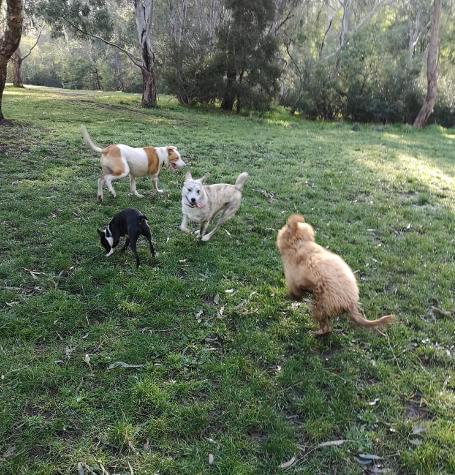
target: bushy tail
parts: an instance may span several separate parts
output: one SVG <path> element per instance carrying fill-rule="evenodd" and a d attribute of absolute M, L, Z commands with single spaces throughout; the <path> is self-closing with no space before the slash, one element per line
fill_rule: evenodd
<path fill-rule="evenodd" d="M 94 144 L 90 137 L 88 132 L 85 126 L 81 125 L 80 129 L 85 143 L 89 147 L 94 151 L 100 153 L 101 153 L 103 149 Z"/>
<path fill-rule="evenodd" d="M 352 319 L 357 325 L 368 328 L 381 327 L 391 324 L 395 318 L 393 315 L 387 315 L 375 320 L 367 320 L 361 313 L 357 306 L 350 309 L 350 314 Z"/>
<path fill-rule="evenodd" d="M 247 180 L 249 176 L 248 173 L 244 172 L 238 176 L 238 177 L 235 183 L 235 187 L 240 191 L 242 191 L 245 183 Z"/>

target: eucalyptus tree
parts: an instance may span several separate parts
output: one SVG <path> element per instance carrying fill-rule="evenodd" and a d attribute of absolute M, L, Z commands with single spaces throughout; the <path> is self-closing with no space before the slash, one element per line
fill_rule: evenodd
<path fill-rule="evenodd" d="M 22 0 L 6 0 L 6 10 L 4 20 L 5 27 L 2 35 L 0 38 L 0 122 L 4 119 L 2 108 L 2 102 L 4 89 L 6 84 L 7 68 L 7 64 L 10 58 L 16 50 L 19 45 L 22 33 L 23 15 L 23 5 Z M 0 13 L 3 15 L 2 5 L 3 1 L 0 0 Z"/>
<path fill-rule="evenodd" d="M 79 37 L 86 37 L 103 43 L 117 49 L 128 57 L 131 63 L 141 71 L 143 80 L 142 107 L 156 107 L 157 91 L 155 67 L 155 56 L 152 37 L 155 0 L 149 0 L 40 0 L 37 6 L 37 14 L 42 15 L 51 27 L 54 33 L 62 35 L 69 32 Z M 129 46 L 120 44 L 113 39 L 115 29 L 114 18 L 116 8 L 123 8 L 134 17 L 137 36 L 134 51 L 130 51 Z"/>

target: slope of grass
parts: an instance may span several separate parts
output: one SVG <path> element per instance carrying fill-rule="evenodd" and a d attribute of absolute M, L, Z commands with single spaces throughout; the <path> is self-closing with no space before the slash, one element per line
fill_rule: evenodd
<path fill-rule="evenodd" d="M 180 108 L 171 98 L 163 98 L 158 110 L 139 110 L 135 95 L 7 88 L 4 105 L 6 116 L 16 119 L 13 126 L 0 128 L 1 204 L 0 213 L 0 473 L 56 474 L 81 472 L 155 474 L 267 474 L 283 472 L 279 465 L 296 457 L 287 473 L 353 474 L 388 469 L 392 473 L 455 473 L 455 395 L 454 348 L 455 133 L 435 126 L 420 132 L 401 126 L 359 126 L 300 122 L 278 113 L 249 118 Z M 96 144 L 177 145 L 195 177 L 209 173 L 209 182 L 232 182 L 242 170 L 250 173 L 240 212 L 205 246 L 179 231 L 181 173 L 162 172 L 161 183 L 167 193 L 159 197 L 151 191 L 150 179 L 137 180 L 143 200 L 128 195 L 129 180 L 116 181 L 117 199 L 106 193 L 104 205 L 96 204 L 96 182 L 99 172 L 98 158 L 82 144 L 78 127 L 85 122 Z M 357 273 L 364 312 L 370 318 L 393 312 L 399 320 L 384 336 L 353 328 L 344 316 L 336 321 L 333 335 L 321 340 L 311 336 L 310 300 L 297 304 L 287 300 L 275 235 L 290 213 L 301 211 L 316 229 L 318 242 L 343 256 Z M 152 267 L 144 241 L 138 246 L 143 266 L 136 270 L 130 252 L 106 259 L 97 241 L 96 228 L 108 222 L 115 211 L 133 205 L 149 216 L 160 263 Z M 119 361 L 140 367 L 108 369 Z M 332 440 L 345 440 L 338 445 L 318 446 Z M 358 458 L 361 453 L 381 458 Z"/>

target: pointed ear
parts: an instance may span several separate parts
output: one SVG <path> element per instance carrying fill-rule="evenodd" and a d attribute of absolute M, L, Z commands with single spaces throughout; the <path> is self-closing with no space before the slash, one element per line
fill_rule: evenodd
<path fill-rule="evenodd" d="M 98 228 L 97 227 L 97 232 L 100 236 L 104 235 L 104 231 L 103 231 Z"/>
<path fill-rule="evenodd" d="M 199 182 L 204 183 L 208 176 L 207 174 L 202 177 L 198 179 Z"/>
<path fill-rule="evenodd" d="M 192 176 L 191 172 L 187 172 L 185 176 L 185 181 L 187 181 L 192 180 Z"/>

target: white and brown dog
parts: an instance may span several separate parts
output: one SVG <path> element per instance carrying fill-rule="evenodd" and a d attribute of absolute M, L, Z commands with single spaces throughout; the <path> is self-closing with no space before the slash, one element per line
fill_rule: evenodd
<path fill-rule="evenodd" d="M 107 146 L 103 149 L 94 144 L 89 135 L 86 127 L 82 125 L 81 130 L 85 143 L 95 152 L 101 153 L 101 160 L 102 174 L 98 181 L 98 201 L 103 202 L 103 187 L 105 183 L 110 191 L 115 198 L 116 194 L 112 186 L 112 181 L 130 175 L 130 186 L 131 192 L 138 197 L 143 197 L 136 191 L 136 177 L 150 176 L 157 192 L 161 193 L 164 191 L 158 188 L 158 177 L 160 170 L 163 165 L 167 165 L 170 169 L 175 170 L 186 165 L 182 159 L 176 147 L 172 146 L 162 147 L 151 147 L 135 148 L 121 144 L 115 144 Z"/>
<path fill-rule="evenodd" d="M 182 190 L 182 222 L 180 228 L 183 232 L 192 233 L 188 226 L 188 221 L 199 223 L 200 229 L 196 233 L 201 241 L 208 241 L 222 224 L 232 217 L 240 207 L 243 187 L 248 177 L 246 172 L 240 174 L 237 179 L 234 185 L 228 184 L 224 184 L 204 185 L 205 176 L 199 179 L 193 179 L 189 171 L 185 177 L 185 181 Z M 207 229 L 210 223 L 218 213 L 220 213 L 217 223 L 211 231 L 206 234 Z"/>

